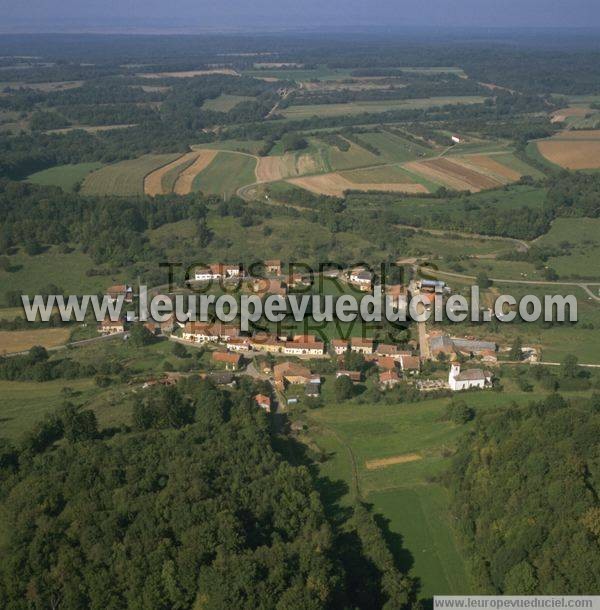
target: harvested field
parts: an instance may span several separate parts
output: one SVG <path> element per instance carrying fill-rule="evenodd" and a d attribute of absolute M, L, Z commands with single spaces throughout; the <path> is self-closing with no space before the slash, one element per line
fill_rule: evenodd
<path fill-rule="evenodd" d="M 437 158 L 416 162 L 411 162 L 406 164 L 406 168 L 416 172 L 431 180 L 445 185 L 453 189 L 460 190 L 468 190 L 473 192 L 477 192 L 483 189 L 495 188 L 499 186 L 503 183 L 444 158 Z"/>
<path fill-rule="evenodd" d="M 48 348 L 65 344 L 70 336 L 70 330 L 66 328 L 49 328 L 45 329 L 26 330 L 12 331 L 0 331 L 0 354 L 6 354 L 28 350 L 32 347 L 38 345 Z"/>
<path fill-rule="evenodd" d="M 258 182 L 267 182 L 280 180 L 288 177 L 292 175 L 288 170 L 288 166 L 284 156 L 273 156 L 269 157 L 259 157 L 256 170 L 256 178 Z"/>
<path fill-rule="evenodd" d="M 167 72 L 145 73 L 140 73 L 136 74 L 137 77 L 150 79 L 173 78 L 189 78 L 213 74 L 219 74 L 235 76 L 239 76 L 238 72 L 232 69 L 226 68 L 221 69 L 201 70 L 183 71 Z"/>
<path fill-rule="evenodd" d="M 372 191 L 382 191 L 412 193 L 427 193 L 428 191 L 424 185 L 412 183 L 382 183 L 378 182 L 362 183 L 350 181 L 339 173 L 330 173 L 320 175 L 295 178 L 287 180 L 287 182 L 313 192 L 313 193 L 339 197 L 349 190 Z"/>
<path fill-rule="evenodd" d="M 300 154 L 287 153 L 283 155 L 264 157 L 259 157 L 256 172 L 256 178 L 258 182 L 271 182 L 318 172 L 324 170 L 319 165 L 313 154 L 304 153 Z"/>
<path fill-rule="evenodd" d="M 591 141 L 600 140 L 600 130 L 566 130 L 560 132 L 552 137 L 553 140 L 559 139 L 564 140 L 589 140 Z"/>
<path fill-rule="evenodd" d="M 584 107 L 569 107 L 567 108 L 560 109 L 552 113 L 551 118 L 551 122 L 554 123 L 564 122 L 567 118 L 572 117 L 584 117 L 592 111 L 588 108 Z"/>
<path fill-rule="evenodd" d="M 419 454 L 412 453 L 400 455 L 387 458 L 368 460 L 364 463 L 367 470 L 375 470 L 398 464 L 408 463 L 420 460 L 423 458 Z"/>
<path fill-rule="evenodd" d="M 150 173 L 172 162 L 181 155 L 175 154 L 164 154 L 162 155 L 145 155 L 139 158 L 121 162 L 106 166 L 88 175 L 83 182 L 81 192 L 86 195 L 112 195 L 125 196 L 144 195 L 144 178 Z"/>
<path fill-rule="evenodd" d="M 583 140 L 585 139 L 571 140 L 551 139 L 537 142 L 537 147 L 540 153 L 547 159 L 553 163 L 562 167 L 573 170 L 592 169 L 600 169 L 600 139 L 594 140 Z"/>
<path fill-rule="evenodd" d="M 521 177 L 521 173 L 501 163 L 491 156 L 481 155 L 473 155 L 469 156 L 452 158 L 454 161 L 474 170 L 479 171 L 500 182 L 509 182 L 518 181 Z"/>
<path fill-rule="evenodd" d="M 155 196 L 171 192 L 165 188 L 164 179 L 171 171 L 179 169 L 184 165 L 197 158 L 200 153 L 194 151 L 184 155 L 151 173 L 146 176 L 144 180 L 144 191 L 146 195 Z"/>
<path fill-rule="evenodd" d="M 191 192 L 193 183 L 197 175 L 210 165 L 210 164 L 218 153 L 218 150 L 203 150 L 192 154 L 197 154 L 196 160 L 188 167 L 183 170 L 176 181 L 173 189 L 176 194 L 183 195 L 187 194 Z"/>

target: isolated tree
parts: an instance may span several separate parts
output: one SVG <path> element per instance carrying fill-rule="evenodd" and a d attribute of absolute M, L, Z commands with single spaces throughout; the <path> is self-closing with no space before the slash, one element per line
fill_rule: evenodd
<path fill-rule="evenodd" d="M 578 358 L 574 355 L 568 353 L 563 360 L 561 366 L 561 375 L 566 378 L 574 378 L 578 376 L 579 371 L 578 362 Z"/>
<path fill-rule="evenodd" d="M 447 408 L 446 415 L 454 424 L 464 424 L 472 420 L 475 415 L 475 411 L 462 400 L 460 401 L 452 401 Z"/>
<path fill-rule="evenodd" d="M 335 396 L 337 401 L 342 402 L 347 400 L 353 397 L 354 393 L 354 387 L 353 383 L 349 377 L 345 375 L 343 375 L 335 379 L 334 386 Z"/>
<path fill-rule="evenodd" d="M 522 340 L 519 335 L 514 341 L 511 348 L 509 355 L 509 359 L 512 361 L 521 361 L 522 357 Z"/>
<path fill-rule="evenodd" d="M 141 323 L 135 323 L 131 328 L 129 334 L 129 340 L 131 344 L 137 347 L 141 347 L 149 344 L 153 342 L 154 338 L 153 334 Z"/>
<path fill-rule="evenodd" d="M 481 289 L 486 289 L 492 286 L 492 282 L 489 278 L 486 272 L 482 271 L 477 274 L 476 279 L 476 283 L 479 287 Z"/>
<path fill-rule="evenodd" d="M 178 358 L 186 358 L 188 355 L 187 349 L 181 343 L 175 342 L 173 346 L 172 351 L 173 355 L 177 357 Z"/>

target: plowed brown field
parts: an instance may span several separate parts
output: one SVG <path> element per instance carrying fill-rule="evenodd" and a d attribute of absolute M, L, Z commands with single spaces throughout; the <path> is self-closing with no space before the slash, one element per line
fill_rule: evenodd
<path fill-rule="evenodd" d="M 195 151 L 186 154 L 147 175 L 144 180 L 144 193 L 151 196 L 166 194 L 163 187 L 163 177 L 170 171 L 184 164 L 197 157 L 199 153 Z"/>

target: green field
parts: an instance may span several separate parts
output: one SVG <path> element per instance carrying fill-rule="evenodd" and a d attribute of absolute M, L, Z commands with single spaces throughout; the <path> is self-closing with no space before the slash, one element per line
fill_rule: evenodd
<path fill-rule="evenodd" d="M 227 198 L 235 194 L 238 188 L 256 181 L 255 173 L 256 159 L 247 155 L 224 152 L 219 152 L 206 169 L 196 176 L 193 183 L 192 191 L 201 191 L 205 194 L 214 194 L 221 195 Z"/>
<path fill-rule="evenodd" d="M 568 242 L 572 247 L 567 256 L 550 258 L 548 264 L 558 272 L 561 277 L 579 277 L 595 278 L 600 282 L 600 218 L 558 218 L 552 224 L 550 231 L 536 242 L 541 246 L 558 247 L 564 242 Z"/>
<path fill-rule="evenodd" d="M 193 150 L 210 149 L 215 149 L 227 151 L 227 150 L 243 152 L 251 154 L 257 154 L 260 149 L 264 146 L 264 140 L 243 140 L 227 139 L 225 140 L 219 140 L 215 142 L 210 142 L 190 146 Z"/>
<path fill-rule="evenodd" d="M 448 399 L 412 404 L 380 405 L 329 404 L 326 408 L 301 415 L 309 424 L 308 437 L 329 457 L 319 465 L 320 474 L 332 482 L 343 481 L 348 491 L 341 503 L 348 505 L 357 491 L 367 503 L 372 504 L 374 513 L 383 516 L 387 521 L 392 537 L 388 544 L 393 547 L 400 535 L 402 549 L 410 554 L 411 574 L 419 578 L 421 585 L 419 597 L 429 597 L 435 594 L 460 594 L 469 591 L 468 576 L 459 546 L 452 532 L 448 512 L 448 499 L 445 489 L 436 483 L 427 482 L 429 477 L 441 473 L 448 465 L 448 459 L 442 456 L 443 449 L 452 447 L 463 430 L 439 419 Z M 391 465 L 377 470 L 368 470 L 365 465 L 368 460 L 388 458 L 416 452 L 422 459 L 408 463 Z"/>
<path fill-rule="evenodd" d="M 41 383 L 36 382 L 0 381 L 0 436 L 13 440 L 17 439 L 47 414 L 60 407 L 67 400 L 61 390 L 67 385 L 76 392 L 82 392 L 78 398 L 86 400 L 95 394 L 98 390 L 92 379 L 71 379 L 69 380 L 59 380 Z"/>
<path fill-rule="evenodd" d="M 434 153 L 432 150 L 403 138 L 402 137 L 386 131 L 377 131 L 375 132 L 361 133 L 356 136 L 377 148 L 381 152 L 380 157 L 388 162 L 402 162 L 411 161 L 423 157 L 430 156 Z"/>
<path fill-rule="evenodd" d="M 362 169 L 348 170 L 340 173 L 346 178 L 352 181 L 360 183 L 371 183 L 375 182 L 386 183 L 410 183 L 414 182 L 413 175 L 396 165 L 383 165 L 377 167 Z"/>
<path fill-rule="evenodd" d="M 162 155 L 145 155 L 136 159 L 121 162 L 103 167 L 103 168 L 88 175 L 82 184 L 82 193 L 88 195 L 108 195 L 127 196 L 144 195 L 144 178 L 151 172 L 173 161 L 181 155 L 177 154 L 164 154 Z"/>
<path fill-rule="evenodd" d="M 34 256 L 29 256 L 21 250 L 15 254 L 9 257 L 11 267 L 10 271 L 0 270 L 0 303 L 6 305 L 6 292 L 10 290 L 19 290 L 26 294 L 35 294 L 43 288 L 52 283 L 65 290 L 67 294 L 95 294 L 123 279 L 122 274 L 87 276 L 86 271 L 93 269 L 102 269 L 101 265 L 95 265 L 89 255 L 77 250 L 67 254 L 61 253 L 57 247 L 51 247 L 44 253 Z"/>
<path fill-rule="evenodd" d="M 255 69 L 243 71 L 245 76 L 251 76 L 257 78 L 276 78 L 282 80 L 298 81 L 333 80 L 342 80 L 350 78 L 351 69 L 336 69 L 321 65 L 314 69 Z"/>
<path fill-rule="evenodd" d="M 88 174 L 101 168 L 103 164 L 99 162 L 92 162 L 90 163 L 84 163 L 58 166 L 37 172 L 27 177 L 27 181 L 35 184 L 42 185 L 58 186 L 65 191 L 71 191 L 76 185 L 84 180 Z"/>
<path fill-rule="evenodd" d="M 280 111 L 286 119 L 293 120 L 310 118 L 314 116 L 323 117 L 369 113 L 380 113 L 393 110 L 428 108 L 453 104 L 473 104 L 483 102 L 485 98 L 478 96 L 457 96 L 453 97 L 436 97 L 420 99 L 404 100 L 354 102 L 350 103 L 291 106 Z"/>
<path fill-rule="evenodd" d="M 232 109 L 240 103 L 248 101 L 253 101 L 255 98 L 248 96 L 231 95 L 227 94 L 220 94 L 217 98 L 206 100 L 202 106 L 202 109 L 223 112 L 227 112 Z"/>

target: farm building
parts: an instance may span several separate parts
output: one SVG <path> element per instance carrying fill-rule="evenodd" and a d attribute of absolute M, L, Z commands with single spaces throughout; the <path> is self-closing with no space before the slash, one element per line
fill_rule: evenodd
<path fill-rule="evenodd" d="M 223 341 L 227 341 L 234 337 L 238 337 L 240 333 L 239 327 L 223 325 L 219 323 L 187 322 L 185 326 L 182 335 L 182 339 L 192 342 L 201 343 Z"/>
<path fill-rule="evenodd" d="M 471 369 L 461 372 L 461 366 L 458 364 L 452 364 L 449 376 L 449 385 L 451 390 L 456 391 L 466 390 L 472 388 L 483 388 L 491 386 L 491 374 L 480 369 Z"/>
<path fill-rule="evenodd" d="M 367 338 L 353 337 L 350 344 L 351 348 L 351 351 L 358 353 L 367 354 L 372 354 L 374 350 L 373 339 Z"/>
<path fill-rule="evenodd" d="M 227 370 L 237 370 L 240 366 L 242 361 L 242 357 L 239 353 L 219 352 L 213 352 L 212 357 L 213 362 L 221 363 L 224 364 Z"/>
<path fill-rule="evenodd" d="M 126 303 L 133 303 L 133 287 L 126 285 L 114 285 L 107 288 L 106 294 L 111 302 L 116 302 L 119 297 L 123 297 L 123 301 Z"/>
<path fill-rule="evenodd" d="M 397 362 L 394 358 L 387 356 L 383 356 L 378 358 L 377 362 L 377 366 L 382 369 L 387 370 L 396 370 Z"/>
<path fill-rule="evenodd" d="M 251 348 L 251 343 L 249 337 L 230 337 L 226 342 L 227 349 L 230 351 L 241 352 L 248 352 Z"/>
<path fill-rule="evenodd" d="M 272 274 L 277 275 L 281 275 L 282 271 L 282 265 L 280 260 L 272 259 L 274 260 L 268 260 L 264 261 L 264 265 L 266 272 Z"/>
<path fill-rule="evenodd" d="M 286 383 L 297 385 L 304 385 L 308 383 L 320 384 L 320 377 L 317 375 L 313 375 L 309 369 L 293 362 L 283 362 L 274 366 L 274 377 L 277 384 L 282 385 Z"/>
<path fill-rule="evenodd" d="M 361 291 L 368 292 L 372 289 L 373 274 L 371 272 L 363 268 L 354 268 L 350 273 L 349 279 L 351 283 L 358 287 Z"/>
<path fill-rule="evenodd" d="M 284 342 L 283 353 L 289 355 L 323 355 L 325 352 L 325 347 L 323 342 L 315 336 L 311 335 L 297 335 L 290 341 Z"/>
<path fill-rule="evenodd" d="M 123 333 L 125 329 L 123 321 L 121 320 L 114 322 L 107 318 L 99 324 L 98 330 L 101 334 L 106 335 L 110 335 L 114 334 Z"/>
<path fill-rule="evenodd" d="M 228 279 L 240 277 L 243 273 L 240 265 L 234 265 L 219 263 L 214 263 L 206 267 L 199 267 L 194 270 L 194 281 L 206 281 L 224 279 Z"/>
<path fill-rule="evenodd" d="M 494 355 L 497 349 L 497 345 L 493 342 L 473 339 L 464 339 L 452 337 L 445 335 L 430 336 L 429 345 L 431 354 L 434 358 L 443 353 L 450 358 L 454 358 L 457 354 L 461 354 L 469 356 L 473 355 L 487 357 Z"/>
<path fill-rule="evenodd" d="M 280 340 L 274 335 L 260 334 L 252 337 L 250 341 L 252 349 L 258 351 L 262 351 L 270 353 L 282 353 L 285 342 Z"/>
<path fill-rule="evenodd" d="M 462 141 L 460 137 L 456 135 L 452 135 L 451 137 L 451 141 L 456 144 L 458 144 Z"/>
<path fill-rule="evenodd" d="M 392 388 L 400 382 L 400 379 L 398 375 L 395 371 L 385 371 L 379 375 L 380 386 L 384 389 L 388 389 Z"/>
<path fill-rule="evenodd" d="M 400 367 L 403 372 L 407 374 L 416 374 L 420 372 L 421 363 L 418 356 L 402 355 L 400 358 Z"/>
<path fill-rule="evenodd" d="M 271 413 L 271 398 L 263 394 L 259 394 L 254 397 L 255 401 L 260 408 L 264 409 L 267 413 Z"/>
<path fill-rule="evenodd" d="M 348 341 L 340 339 L 334 339 L 331 341 L 331 345 L 336 355 L 341 355 L 348 351 Z"/>
<path fill-rule="evenodd" d="M 252 284 L 252 291 L 261 296 L 267 295 L 274 295 L 285 296 L 287 293 L 287 285 L 278 279 L 257 279 Z"/>

